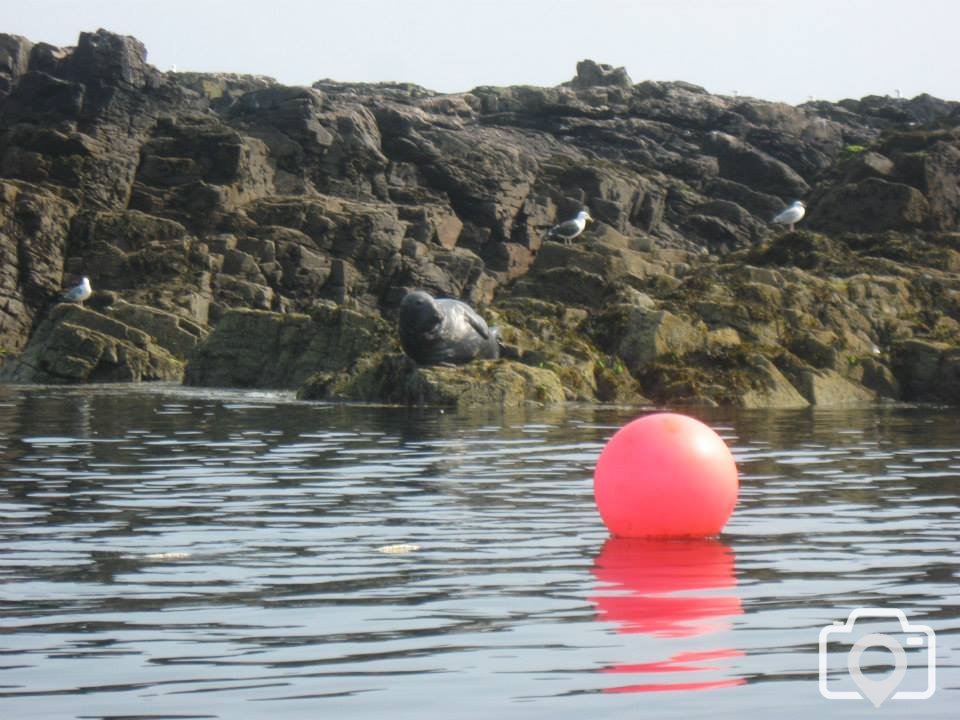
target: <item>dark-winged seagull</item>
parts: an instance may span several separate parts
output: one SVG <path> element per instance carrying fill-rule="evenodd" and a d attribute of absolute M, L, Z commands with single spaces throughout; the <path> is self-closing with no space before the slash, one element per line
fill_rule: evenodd
<path fill-rule="evenodd" d="M 790 206 L 777 215 L 771 222 L 777 224 L 787 224 L 791 233 L 794 229 L 794 224 L 798 222 L 804 217 L 805 211 L 805 202 L 798 200 L 793 202 Z"/>
<path fill-rule="evenodd" d="M 566 243 L 568 243 L 577 237 L 584 231 L 587 221 L 592 221 L 593 219 L 586 210 L 581 210 L 574 219 L 563 222 L 555 226 L 548 231 L 545 237 L 547 239 L 558 239 Z"/>
<path fill-rule="evenodd" d="M 81 304 L 91 296 L 92 290 L 88 276 L 83 276 L 81 283 L 62 292 L 60 298 L 63 302 L 77 302 Z"/>

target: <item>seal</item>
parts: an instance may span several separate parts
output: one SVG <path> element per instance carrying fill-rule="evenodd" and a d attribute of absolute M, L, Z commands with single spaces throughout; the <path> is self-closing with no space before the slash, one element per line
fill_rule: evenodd
<path fill-rule="evenodd" d="M 423 291 L 412 291 L 401 300 L 398 326 L 401 345 L 405 353 L 419 365 L 463 364 L 479 358 L 494 359 L 499 357 L 499 328 L 489 328 L 486 321 L 464 302 L 447 298 L 437 299 Z"/>

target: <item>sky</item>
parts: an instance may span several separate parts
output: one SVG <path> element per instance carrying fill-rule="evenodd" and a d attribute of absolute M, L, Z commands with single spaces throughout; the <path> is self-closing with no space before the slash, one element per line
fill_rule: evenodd
<path fill-rule="evenodd" d="M 138 38 L 147 46 L 149 62 L 162 70 L 251 73 L 270 76 L 287 85 L 308 85 L 317 80 L 410 82 L 441 92 L 464 92 L 480 85 L 556 85 L 573 77 L 578 60 L 587 59 L 625 68 L 633 80 L 684 80 L 719 94 L 737 94 L 796 104 L 812 99 L 837 100 L 871 94 L 913 96 L 925 92 L 947 99 L 960 100 L 956 34 L 960 21 L 960 1 L 943 0 L 259 0 L 4 0 L 0 9 L 0 30 L 60 46 L 75 45 L 80 32 L 101 28 Z"/>

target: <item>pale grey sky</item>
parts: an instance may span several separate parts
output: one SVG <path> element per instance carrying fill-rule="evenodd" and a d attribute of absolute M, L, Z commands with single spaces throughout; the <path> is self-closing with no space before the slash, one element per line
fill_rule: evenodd
<path fill-rule="evenodd" d="M 586 58 L 626 68 L 633 80 L 686 80 L 721 94 L 734 93 L 799 104 L 812 97 L 832 100 L 901 91 L 906 98 L 924 92 L 948 99 L 960 99 L 956 39 L 960 23 L 960 1 L 943 0 L 469 0 L 4 0 L 0 15 L 0 30 L 63 46 L 75 44 L 79 31 L 102 28 L 135 36 L 147 45 L 149 61 L 161 69 L 238 72 L 269 75 L 286 84 L 309 84 L 321 78 L 349 81 L 406 81 L 444 92 L 464 91 L 480 85 L 555 85 L 574 76 L 576 61 Z"/>

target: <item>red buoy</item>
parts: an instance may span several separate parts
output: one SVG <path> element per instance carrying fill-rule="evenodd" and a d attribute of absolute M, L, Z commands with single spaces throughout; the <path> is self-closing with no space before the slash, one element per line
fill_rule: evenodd
<path fill-rule="evenodd" d="M 739 485 L 737 468 L 732 454 L 722 439 L 710 428 L 696 419 L 673 413 L 655 413 L 632 421 L 615 433 L 601 452 L 594 471 L 594 494 L 600 516 L 612 535 L 618 537 L 704 537 L 719 534 L 736 505 Z"/>

